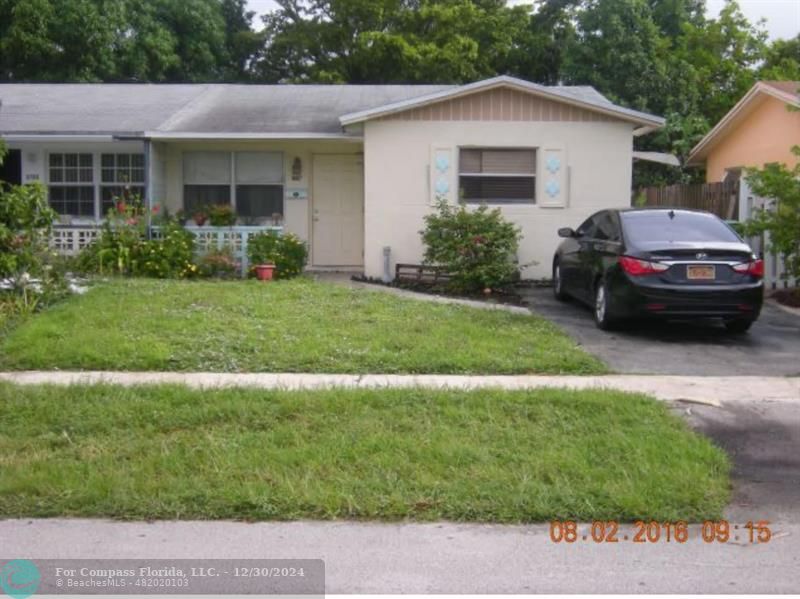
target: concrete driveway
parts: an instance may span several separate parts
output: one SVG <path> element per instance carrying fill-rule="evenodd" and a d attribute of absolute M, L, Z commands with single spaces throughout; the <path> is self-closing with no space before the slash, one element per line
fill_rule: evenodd
<path fill-rule="evenodd" d="M 620 330 L 607 333 L 596 328 L 589 308 L 574 300 L 566 303 L 555 301 L 551 288 L 530 288 L 522 291 L 532 310 L 559 325 L 589 352 L 599 357 L 613 370 L 620 373 L 688 375 L 737 375 L 800 376 L 800 317 L 766 303 L 759 319 L 746 335 L 729 335 L 721 325 L 713 321 L 689 322 L 637 322 Z"/>

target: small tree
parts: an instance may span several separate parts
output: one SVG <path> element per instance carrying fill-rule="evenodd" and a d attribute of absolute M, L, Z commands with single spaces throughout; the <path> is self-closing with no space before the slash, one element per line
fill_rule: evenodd
<path fill-rule="evenodd" d="M 745 223 L 744 231 L 746 235 L 759 235 L 769 231 L 770 237 L 769 251 L 781 256 L 788 276 L 796 278 L 800 276 L 800 161 L 792 168 L 776 163 L 768 164 L 761 169 L 747 169 L 747 181 L 755 195 L 776 200 L 774 209 L 759 210 L 752 218 Z M 791 151 L 800 159 L 800 146 L 794 146 Z"/>
<path fill-rule="evenodd" d="M 8 278 L 16 279 L 22 275 L 40 275 L 43 264 L 42 259 L 56 214 L 49 206 L 45 187 L 38 183 L 22 185 L 8 185 L 0 180 L 0 278 Z M 0 166 L 6 154 L 6 149 L 0 140 Z"/>
<path fill-rule="evenodd" d="M 515 259 L 521 234 L 520 229 L 504 219 L 499 209 L 490 209 L 484 204 L 473 210 L 468 210 L 464 205 L 454 206 L 444 201 L 439 201 L 435 212 L 425 216 L 425 229 L 420 232 L 425 247 L 424 262 L 442 268 L 451 275 L 451 286 L 462 291 L 473 291 L 500 286 L 513 280 L 519 269 Z"/>

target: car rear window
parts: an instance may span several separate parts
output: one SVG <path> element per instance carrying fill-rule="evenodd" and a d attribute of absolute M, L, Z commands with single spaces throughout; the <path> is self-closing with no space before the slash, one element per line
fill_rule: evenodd
<path fill-rule="evenodd" d="M 670 217 L 670 211 L 634 211 L 622 213 L 623 232 L 626 238 L 630 243 L 637 244 L 657 242 L 698 242 L 707 241 L 736 242 L 740 241 L 736 234 L 719 218 L 710 214 L 676 211 Z"/>

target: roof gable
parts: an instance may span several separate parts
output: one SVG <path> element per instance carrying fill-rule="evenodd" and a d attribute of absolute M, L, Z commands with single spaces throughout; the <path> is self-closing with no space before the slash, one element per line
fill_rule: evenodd
<path fill-rule="evenodd" d="M 652 128 L 663 126 L 665 120 L 659 117 L 613 104 L 591 87 L 580 87 L 544 86 L 507 76 L 500 76 L 400 102 L 393 103 L 342 116 L 340 120 L 343 125 L 347 125 L 428 107 L 445 102 L 449 103 L 448 110 L 458 106 L 459 114 L 466 115 L 476 114 L 471 111 L 469 97 L 495 90 L 507 90 L 516 93 L 516 106 L 522 105 L 521 95 L 535 98 L 551 112 L 553 103 L 568 107 L 555 110 L 560 116 L 570 114 L 568 108 L 572 108 L 610 117 L 608 120 L 621 120 Z M 525 109 L 512 107 L 508 108 L 513 118 L 506 119 L 505 112 L 498 108 L 496 113 L 493 108 L 481 114 L 501 114 L 500 120 L 523 120 L 515 117 L 515 111 L 526 110 L 529 104 L 533 111 L 533 103 L 528 101 Z M 506 101 L 513 105 L 515 100 L 508 96 Z M 414 114 L 419 116 L 429 114 L 423 111 Z M 473 120 L 472 115 L 462 120 Z M 575 112 L 571 118 L 579 119 Z"/>
<path fill-rule="evenodd" d="M 687 165 L 701 165 L 707 156 L 708 151 L 724 139 L 724 137 L 765 100 L 769 98 L 773 98 L 793 106 L 800 107 L 800 82 L 788 81 L 781 82 L 761 81 L 755 84 L 737 103 L 693 148 L 687 160 Z"/>
<path fill-rule="evenodd" d="M 575 122 L 608 121 L 617 120 L 609 115 L 585 109 L 574 105 L 529 94 L 509 87 L 499 86 L 490 89 L 456 97 L 437 101 L 378 117 L 379 120 L 420 121 L 568 121 Z"/>

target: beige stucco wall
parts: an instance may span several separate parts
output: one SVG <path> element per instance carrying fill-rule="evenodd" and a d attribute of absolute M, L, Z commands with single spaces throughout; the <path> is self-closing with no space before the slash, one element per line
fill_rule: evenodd
<path fill-rule="evenodd" d="M 163 186 L 164 197 L 154 199 L 165 204 L 173 213 L 183 206 L 183 153 L 193 151 L 224 151 L 228 152 L 249 151 L 282 152 L 284 156 L 284 188 L 299 188 L 307 190 L 308 195 L 306 199 L 284 199 L 284 229 L 297 234 L 301 239 L 310 242 L 310 204 L 313 200 L 312 177 L 312 159 L 314 154 L 348 154 L 363 152 L 361 141 L 254 141 L 244 140 L 219 142 L 201 141 L 192 142 L 180 141 L 165 142 L 159 153 L 164 162 L 165 182 Z M 302 176 L 300 180 L 292 180 L 292 167 L 295 157 L 299 157 L 302 163 Z"/>
<path fill-rule="evenodd" d="M 576 227 L 595 211 L 605 208 L 629 206 L 632 170 L 632 126 L 621 122 L 450 122 L 384 120 L 367 122 L 365 128 L 365 271 L 368 276 L 380 277 L 383 272 L 383 246 L 391 246 L 392 270 L 397 262 L 420 263 L 423 251 L 419 233 L 423 226 L 423 216 L 432 210 L 429 167 L 432 146 L 449 146 L 455 149 L 459 146 L 563 148 L 568 166 L 568 201 L 566 207 L 546 208 L 538 205 L 505 205 L 500 207 L 506 217 L 520 225 L 523 233 L 519 255 L 520 263 L 539 262 L 522 272 L 525 278 L 550 277 L 552 255 L 559 242 L 556 229 L 565 226 Z M 537 174 L 542 172 L 543 164 L 537 164 Z"/>
<path fill-rule="evenodd" d="M 765 97 L 761 103 L 736 123 L 727 134 L 722 136 L 709 151 L 706 162 L 706 182 L 718 182 L 724 179 L 726 169 L 741 167 L 759 167 L 772 162 L 780 162 L 790 165 L 796 164 L 796 159 L 789 149 L 794 145 L 800 144 L 800 112 L 790 112 L 784 102 L 771 97 Z"/>

